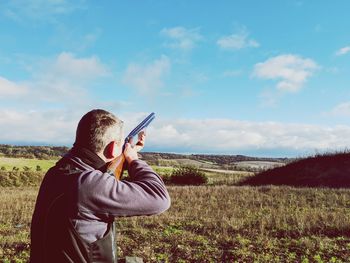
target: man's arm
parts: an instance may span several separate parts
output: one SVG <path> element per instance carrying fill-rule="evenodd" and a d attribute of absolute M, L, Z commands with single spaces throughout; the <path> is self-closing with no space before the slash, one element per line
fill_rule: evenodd
<path fill-rule="evenodd" d="M 135 159 L 129 163 L 129 174 L 132 180 L 130 182 L 122 180 L 120 181 L 116 180 L 115 177 L 106 173 L 93 175 L 87 174 L 82 179 L 79 193 L 80 197 L 80 210 L 85 210 L 85 212 L 90 212 L 107 216 L 124 216 L 147 215 L 158 214 L 167 210 L 170 206 L 170 197 L 163 181 L 157 173 L 155 173 L 151 167 L 143 161 Z"/>

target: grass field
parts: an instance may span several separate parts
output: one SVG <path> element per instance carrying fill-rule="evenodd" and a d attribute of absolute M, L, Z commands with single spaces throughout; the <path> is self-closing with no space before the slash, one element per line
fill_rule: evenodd
<path fill-rule="evenodd" d="M 249 173 L 220 170 L 206 170 L 210 185 L 204 186 L 168 186 L 172 201 L 171 209 L 158 216 L 123 218 L 117 218 L 117 235 L 118 257 L 133 256 L 143 257 L 144 262 L 306 262 L 350 262 L 350 189 L 306 188 L 296 188 L 284 186 L 233 186 L 238 181 L 253 174 Z M 29 234 L 30 222 L 37 193 L 39 187 L 0 188 L 0 262 L 27 262 L 29 255 Z M 160 173 L 171 173 L 173 167 L 154 167 Z"/>
<path fill-rule="evenodd" d="M 14 166 L 18 168 L 22 171 L 24 167 L 27 167 L 34 171 L 35 171 L 38 164 L 41 167 L 42 171 L 46 171 L 56 163 L 57 161 L 56 159 L 48 160 L 29 159 L 25 158 L 18 158 L 0 157 L 0 168 L 4 166 L 6 170 L 12 170 Z"/>
<path fill-rule="evenodd" d="M 182 187 L 170 186 L 169 190 L 172 198 L 172 206 L 167 212 L 159 216 L 128 218 L 117 219 L 117 240 L 119 257 L 130 256 L 140 256 L 147 262 L 288 262 L 350 262 L 350 190 L 314 189 L 296 189 L 288 187 L 257 187 L 213 186 L 196 186 Z M 29 230 L 31 216 L 38 188 L 4 188 L 0 195 L 0 231 L 2 238 L 0 242 L 0 259 L 4 262 L 25 262 L 29 252 Z"/>

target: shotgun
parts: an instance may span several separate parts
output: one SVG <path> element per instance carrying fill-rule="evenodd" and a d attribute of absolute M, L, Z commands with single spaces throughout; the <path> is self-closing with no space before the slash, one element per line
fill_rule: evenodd
<path fill-rule="evenodd" d="M 139 124 L 131 131 L 125 139 L 124 144 L 122 150 L 122 154 L 120 155 L 110 162 L 107 168 L 107 172 L 114 175 L 118 181 L 120 179 L 122 175 L 124 166 L 125 158 L 123 153 L 125 148 L 125 144 L 129 142 L 130 140 L 136 136 L 144 129 L 153 121 L 155 117 L 155 113 L 153 112 L 149 115 Z M 139 148 L 142 149 L 142 147 Z"/>

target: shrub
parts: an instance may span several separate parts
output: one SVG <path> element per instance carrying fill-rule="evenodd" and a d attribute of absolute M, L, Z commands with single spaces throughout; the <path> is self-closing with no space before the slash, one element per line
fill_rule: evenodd
<path fill-rule="evenodd" d="M 31 167 L 25 166 L 23 168 L 24 171 L 30 171 L 31 169 Z"/>
<path fill-rule="evenodd" d="M 4 171 L 0 170 L 0 187 L 6 187 L 33 186 L 39 186 L 44 176 L 44 172 L 36 172 L 28 170 L 29 171 L 20 171 L 16 170 L 8 171 Z"/>
<path fill-rule="evenodd" d="M 206 184 L 208 181 L 208 179 L 204 172 L 200 171 L 198 168 L 190 166 L 184 166 L 186 167 L 181 167 L 174 169 L 172 173 L 169 181 L 174 184 L 183 185 L 197 185 Z"/>
<path fill-rule="evenodd" d="M 163 173 L 161 174 L 159 173 L 160 176 L 165 184 L 170 183 L 171 181 L 171 174 L 167 173 Z"/>

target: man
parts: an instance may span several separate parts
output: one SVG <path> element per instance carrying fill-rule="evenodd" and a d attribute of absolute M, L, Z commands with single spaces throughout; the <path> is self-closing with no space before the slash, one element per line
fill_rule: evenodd
<path fill-rule="evenodd" d="M 114 218 L 120 216 L 129 216 L 158 214 L 168 209 L 170 205 L 170 198 L 162 179 L 145 162 L 138 159 L 137 151 L 129 142 L 122 153 L 123 139 L 123 123 L 111 113 L 98 109 L 89 112 L 83 116 L 78 125 L 76 133 L 76 138 L 73 148 L 46 173 L 40 188 L 32 220 L 31 229 L 31 248 L 30 263 L 51 262 L 116 262 L 116 258 Z M 105 172 L 107 164 L 121 154 L 125 155 L 130 181 L 116 180 L 114 176 Z M 145 134 L 140 133 L 138 145 L 144 145 Z"/>

